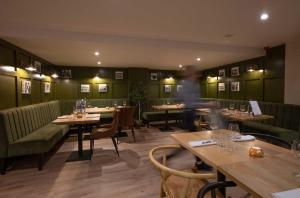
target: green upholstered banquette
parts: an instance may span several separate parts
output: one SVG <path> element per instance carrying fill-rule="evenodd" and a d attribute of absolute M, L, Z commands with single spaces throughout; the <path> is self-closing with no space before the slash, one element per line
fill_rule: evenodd
<path fill-rule="evenodd" d="M 17 156 L 37 154 L 43 154 L 47 152 L 68 132 L 69 128 L 67 125 L 57 125 L 50 123 L 60 115 L 60 108 L 59 101 L 52 101 L 50 102 L 42 103 L 38 104 L 15 108 L 8 109 L 0 111 L 0 147 L 1 169 L 1 173 L 5 173 L 5 162 L 7 158 Z M 42 165 L 38 166 L 41 170 Z"/>

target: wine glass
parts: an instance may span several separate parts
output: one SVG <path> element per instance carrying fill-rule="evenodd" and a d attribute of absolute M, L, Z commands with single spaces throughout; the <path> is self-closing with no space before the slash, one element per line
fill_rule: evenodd
<path fill-rule="evenodd" d="M 291 149 L 294 155 L 294 157 L 298 158 L 299 161 L 300 159 L 300 140 L 293 140 L 292 143 Z M 294 175 L 295 177 L 300 178 L 300 169 L 298 172 L 294 173 Z"/>
<path fill-rule="evenodd" d="M 126 104 L 126 100 L 123 100 L 123 105 L 125 108 Z"/>
<path fill-rule="evenodd" d="M 235 109 L 235 105 L 232 103 L 230 104 L 229 105 L 229 110 L 234 110 Z"/>
<path fill-rule="evenodd" d="M 246 105 L 240 105 L 240 111 L 242 112 L 246 112 Z"/>
<path fill-rule="evenodd" d="M 114 101 L 114 106 L 116 109 L 117 105 L 117 101 Z"/>

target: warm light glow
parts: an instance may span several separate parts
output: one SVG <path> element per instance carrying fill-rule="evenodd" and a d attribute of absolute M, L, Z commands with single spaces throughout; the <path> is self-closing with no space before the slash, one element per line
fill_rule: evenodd
<path fill-rule="evenodd" d="M 53 78 L 58 78 L 58 75 L 55 73 L 54 73 L 50 76 Z"/>
<path fill-rule="evenodd" d="M 99 76 L 95 76 L 94 79 L 94 80 L 99 81 L 101 78 Z"/>
<path fill-rule="evenodd" d="M 29 71 L 36 71 L 36 68 L 35 68 L 31 66 L 24 68 Z"/>
<path fill-rule="evenodd" d="M 45 78 L 45 75 L 41 74 L 35 74 L 34 77 L 41 79 Z"/>
<path fill-rule="evenodd" d="M 201 58 L 199 57 L 195 59 L 199 62 L 200 60 L 201 62 Z"/>
<path fill-rule="evenodd" d="M 255 71 L 252 69 L 247 70 L 250 72 L 251 72 Z"/>
<path fill-rule="evenodd" d="M 263 21 L 268 19 L 269 17 L 270 16 L 266 13 L 262 13 L 260 17 L 261 21 L 262 19 Z"/>
<path fill-rule="evenodd" d="M 212 76 L 207 76 L 208 79 L 212 78 L 210 77 Z"/>
<path fill-rule="evenodd" d="M 179 68 L 182 68 L 184 66 L 181 64 L 180 63 Z"/>
<path fill-rule="evenodd" d="M 93 54 L 95 54 L 95 56 L 99 56 L 100 53 L 97 51 Z"/>
<path fill-rule="evenodd" d="M 99 61 L 97 61 L 97 64 L 100 65 L 102 63 Z"/>
<path fill-rule="evenodd" d="M 262 73 L 262 72 L 265 70 L 261 69 L 258 71 Z"/>
<path fill-rule="evenodd" d="M 15 68 L 11 66 L 1 66 L 1 69 L 8 72 L 11 72 L 15 71 Z"/>

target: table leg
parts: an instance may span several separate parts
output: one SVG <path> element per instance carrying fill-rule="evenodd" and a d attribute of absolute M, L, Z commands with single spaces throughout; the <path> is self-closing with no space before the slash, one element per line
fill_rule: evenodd
<path fill-rule="evenodd" d="M 226 178 L 224 174 L 223 174 L 219 171 L 217 171 L 217 180 L 218 182 L 225 181 L 226 181 Z M 226 188 L 218 188 L 219 192 L 224 196 L 222 197 L 226 197 Z"/>
<path fill-rule="evenodd" d="M 78 128 L 78 154 L 79 158 L 82 158 L 83 156 L 83 144 L 82 129 L 84 127 L 80 126 Z"/>
<path fill-rule="evenodd" d="M 170 126 L 169 128 L 168 119 L 168 110 L 165 110 L 165 123 L 164 127 L 160 128 L 162 132 L 163 131 L 173 131 L 173 130 Z"/>

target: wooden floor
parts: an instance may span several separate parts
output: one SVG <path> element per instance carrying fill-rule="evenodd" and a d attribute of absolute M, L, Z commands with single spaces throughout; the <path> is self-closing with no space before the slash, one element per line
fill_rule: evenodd
<path fill-rule="evenodd" d="M 120 157 L 117 157 L 112 142 L 108 139 L 95 141 L 95 152 L 92 161 L 71 162 L 65 163 L 71 151 L 77 150 L 77 142 L 69 138 L 49 159 L 46 163 L 43 171 L 38 171 L 36 167 L 36 163 L 34 158 L 27 158 L 14 160 L 12 164 L 13 168 L 3 176 L 0 175 L 0 197 L 6 198 L 15 197 L 29 198 L 40 197 L 71 198 L 79 197 L 90 198 L 94 197 L 101 198 L 141 198 L 151 198 L 158 197 L 160 177 L 157 171 L 148 160 L 148 153 L 150 149 L 156 146 L 164 144 L 174 144 L 174 141 L 170 138 L 169 133 L 161 132 L 157 129 L 152 127 L 148 129 L 146 128 L 137 129 L 136 132 L 137 139 L 136 143 L 132 143 L 132 139 L 130 136 L 121 140 L 119 145 Z M 194 157 L 187 151 L 183 151 L 172 157 L 171 162 L 175 168 L 184 168 L 191 167 L 194 162 Z M 84 141 L 84 148 L 89 149 L 89 141 Z M 239 193 L 233 193 L 233 197 L 241 197 Z"/>

